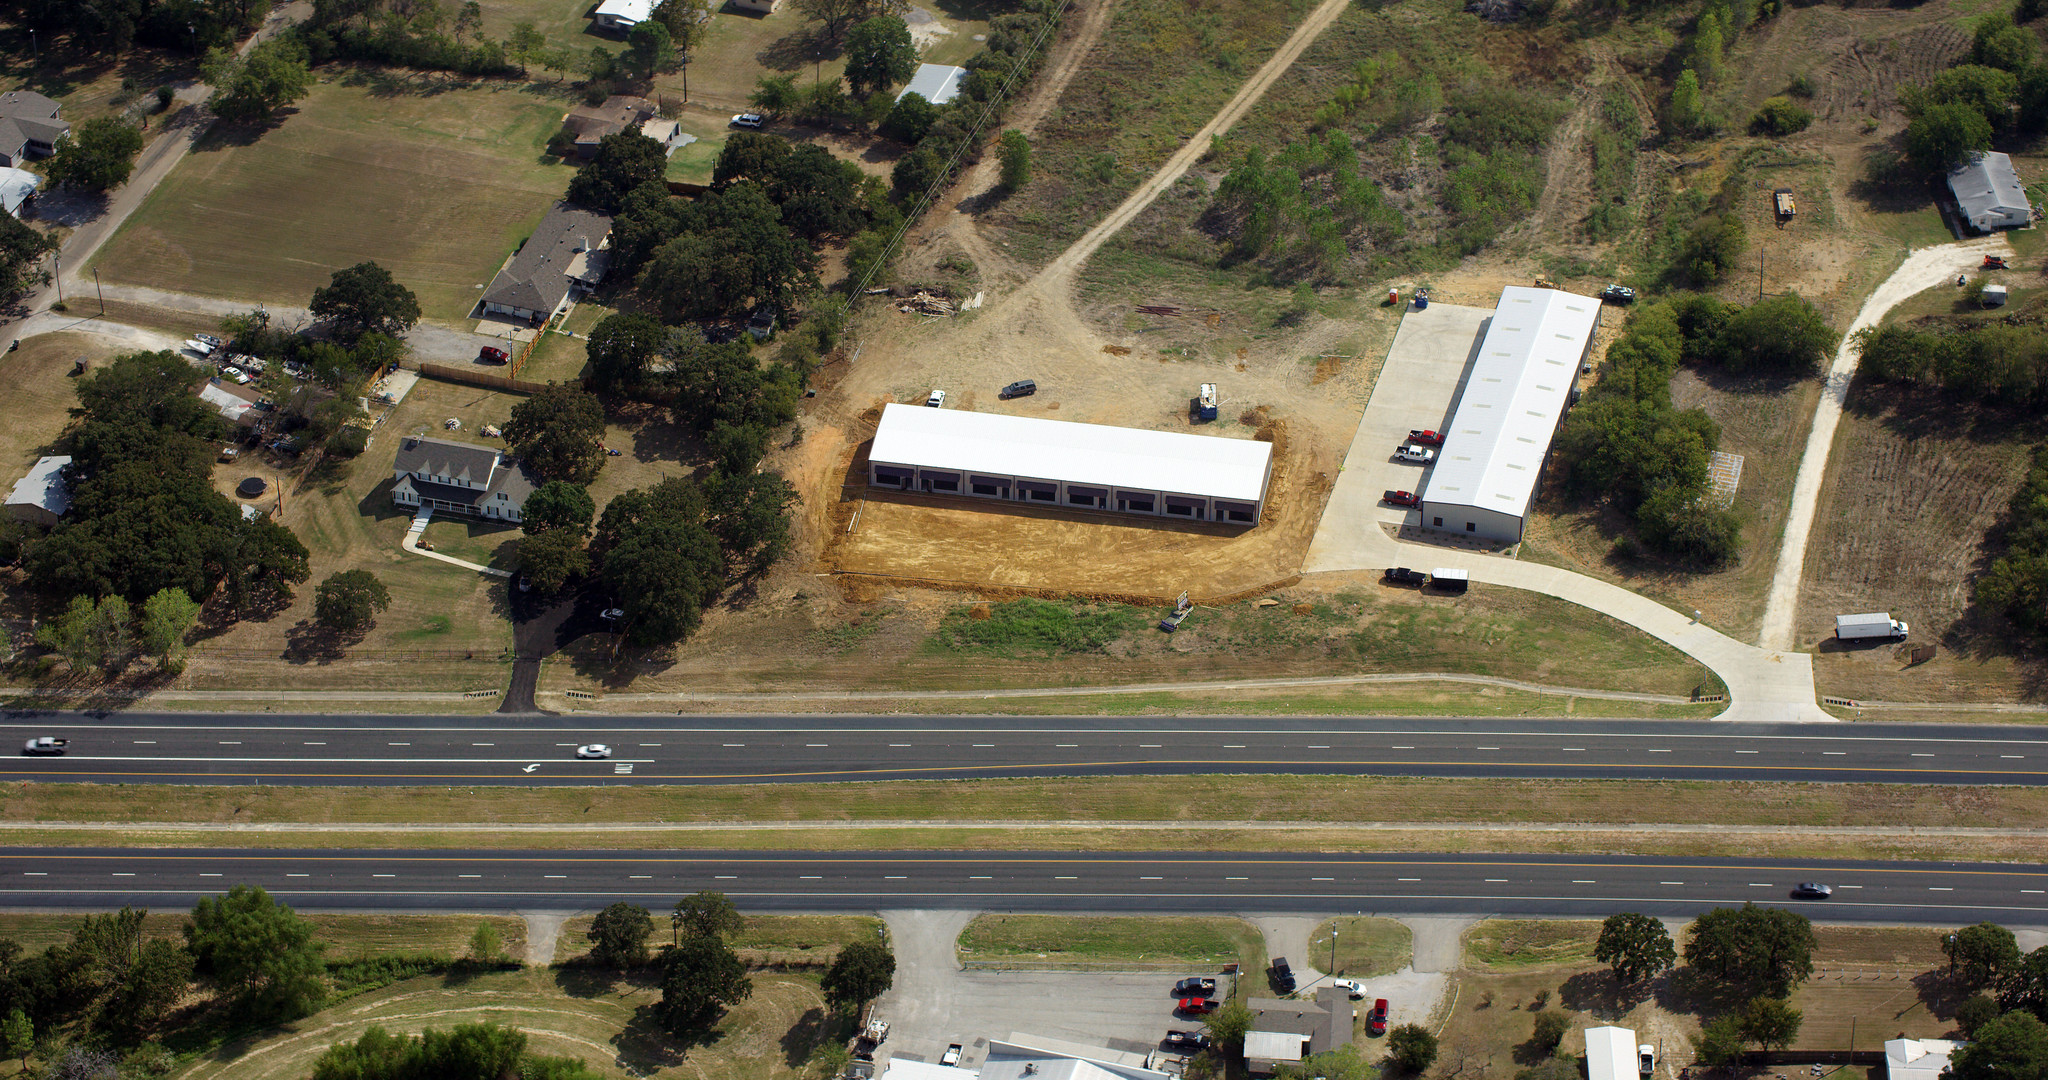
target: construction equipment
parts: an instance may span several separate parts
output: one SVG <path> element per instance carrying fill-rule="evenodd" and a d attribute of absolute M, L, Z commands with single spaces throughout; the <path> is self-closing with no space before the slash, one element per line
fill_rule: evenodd
<path fill-rule="evenodd" d="M 1172 633 L 1176 631 L 1181 623 L 1192 613 L 1192 604 L 1187 593 L 1183 591 L 1178 598 L 1173 613 L 1159 622 L 1159 629 L 1167 633 Z"/>
<path fill-rule="evenodd" d="M 1546 289 L 1557 289 L 1561 287 L 1554 281 L 1545 277 L 1539 276 L 1534 279 L 1534 287 Z"/>
<path fill-rule="evenodd" d="M 891 1026 L 886 1022 L 878 1019 L 870 1019 L 856 1036 L 853 1056 L 860 1060 L 871 1060 L 875 1051 L 888 1035 Z"/>
<path fill-rule="evenodd" d="M 1200 384 L 1199 394 L 1191 403 L 1192 418 L 1198 421 L 1215 421 L 1218 416 L 1218 396 L 1216 384 Z"/>
<path fill-rule="evenodd" d="M 1982 260 L 1981 269 L 1997 269 L 2001 270 L 2009 269 L 2007 260 L 2004 256 L 1990 255 L 1985 255 Z"/>

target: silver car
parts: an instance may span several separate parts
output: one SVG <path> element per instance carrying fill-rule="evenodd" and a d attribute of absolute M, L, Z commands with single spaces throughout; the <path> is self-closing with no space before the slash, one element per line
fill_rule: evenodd
<path fill-rule="evenodd" d="M 1397 450 L 1395 456 L 1401 460 L 1416 463 L 1427 463 L 1433 461 L 1436 451 L 1427 448 L 1409 445 L 1404 445 Z"/>

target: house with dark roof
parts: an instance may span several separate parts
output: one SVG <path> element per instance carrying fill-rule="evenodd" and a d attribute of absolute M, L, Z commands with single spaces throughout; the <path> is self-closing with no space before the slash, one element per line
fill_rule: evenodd
<path fill-rule="evenodd" d="M 30 157 L 49 156 L 69 133 L 71 125 L 58 118 L 60 106 L 53 99 L 30 90 L 16 90 L 0 93 L 0 166 L 19 166 Z"/>
<path fill-rule="evenodd" d="M 487 288 L 481 301 L 483 313 L 501 315 L 540 324 L 558 313 L 574 291 L 594 288 L 602 279 L 608 264 L 612 217 L 559 201 Z"/>
<path fill-rule="evenodd" d="M 435 438 L 414 436 L 404 439 L 394 458 L 393 503 L 412 512 L 424 509 L 516 523 L 522 520 L 523 504 L 536 488 L 515 460 L 507 459 L 495 448 Z"/>
<path fill-rule="evenodd" d="M 1971 228 L 1984 232 L 2026 226 L 2031 218 L 2030 202 L 2008 155 L 1996 152 L 1973 152 L 1966 161 L 1948 173 L 1948 184 L 1958 203 L 1961 215 Z"/>
<path fill-rule="evenodd" d="M 1355 1009 L 1347 991 L 1329 986 L 1318 991 L 1313 1000 L 1248 999 L 1246 1003 L 1255 1018 L 1242 1043 L 1250 1076 L 1272 1076 L 1280 1063 L 1297 1064 L 1305 1058 L 1351 1044 L 1355 1026 Z"/>
<path fill-rule="evenodd" d="M 609 135 L 635 130 L 661 144 L 666 154 L 672 155 L 676 148 L 693 140 L 683 132 L 676 121 L 660 117 L 657 103 L 642 97 L 627 95 L 612 95 L 599 105 L 578 107 L 564 116 L 564 127 L 578 156 L 586 160 L 594 156 L 602 139 Z"/>

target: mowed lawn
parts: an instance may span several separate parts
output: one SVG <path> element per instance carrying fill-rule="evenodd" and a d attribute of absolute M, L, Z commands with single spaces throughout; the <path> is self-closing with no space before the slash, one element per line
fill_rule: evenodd
<path fill-rule="evenodd" d="M 545 156 L 545 146 L 569 104 L 526 83 L 482 81 L 456 84 L 431 76 L 368 74 L 334 68 L 282 123 L 252 138 L 246 130 L 216 129 L 172 172 L 95 260 L 107 281 L 302 307 L 336 269 L 374 259 L 417 293 L 427 320 L 455 321 L 466 317 L 479 292 L 565 188 L 573 171 Z"/>

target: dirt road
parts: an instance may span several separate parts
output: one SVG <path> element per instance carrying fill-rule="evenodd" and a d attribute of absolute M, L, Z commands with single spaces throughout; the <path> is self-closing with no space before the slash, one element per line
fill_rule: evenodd
<path fill-rule="evenodd" d="M 1952 280 L 1959 274 L 1975 273 L 1985 254 L 2013 254 L 2004 236 L 1996 236 L 1926 248 L 1910 253 L 1905 262 L 1868 297 L 1844 336 L 1826 380 L 1796 478 L 1781 547 L 1762 620 L 1759 644 L 1766 649 L 1784 650 L 1795 647 L 1793 631 L 1809 536 L 1826 472 L 1827 463 L 1848 391 L 1861 353 L 1851 340 L 1857 331 L 1876 325 L 1891 308 L 1920 292 Z"/>

